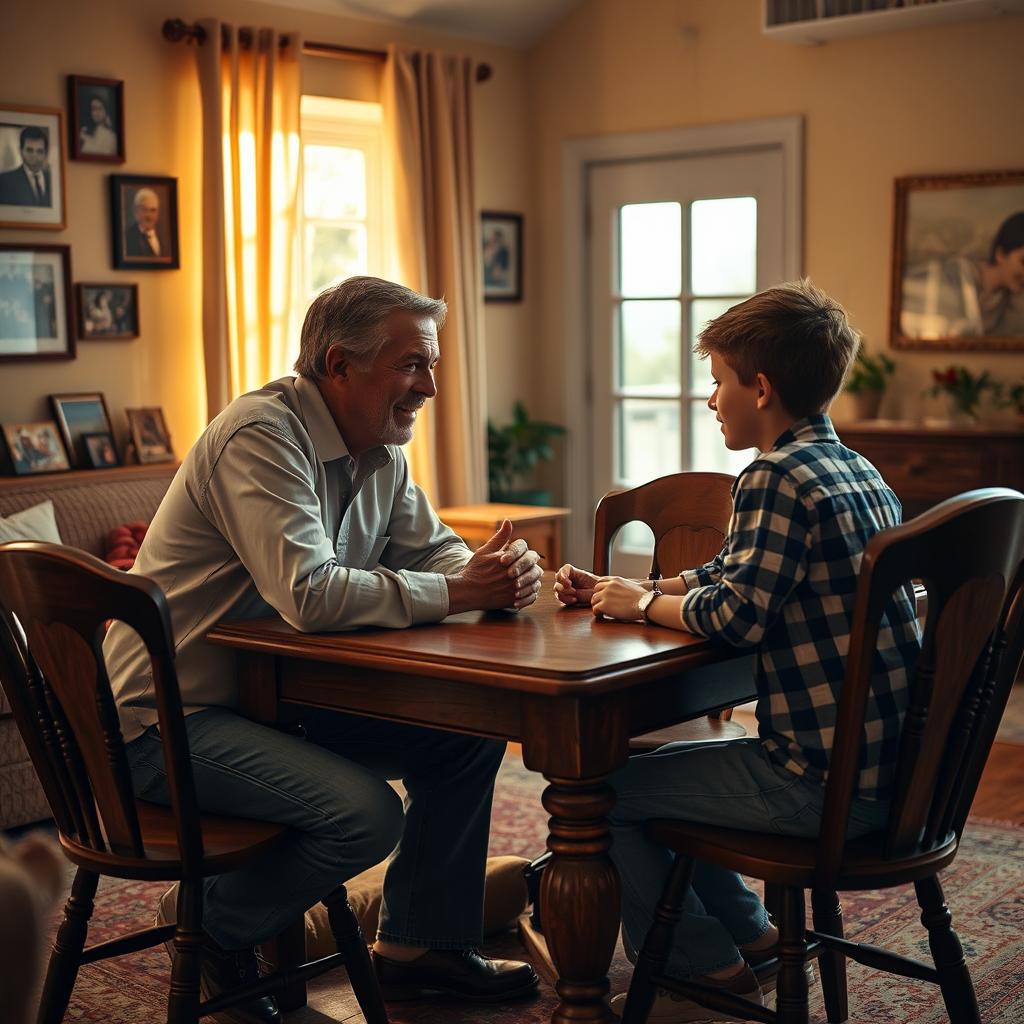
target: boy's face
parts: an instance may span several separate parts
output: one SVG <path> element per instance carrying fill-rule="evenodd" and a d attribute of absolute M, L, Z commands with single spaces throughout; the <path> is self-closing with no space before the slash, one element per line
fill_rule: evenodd
<path fill-rule="evenodd" d="M 715 412 L 723 433 L 726 448 L 739 451 L 759 446 L 761 422 L 758 414 L 759 410 L 758 401 L 761 390 L 757 379 L 749 386 L 742 383 L 734 369 L 719 354 L 711 353 L 710 358 L 710 368 L 716 387 L 708 401 L 708 407 Z"/>

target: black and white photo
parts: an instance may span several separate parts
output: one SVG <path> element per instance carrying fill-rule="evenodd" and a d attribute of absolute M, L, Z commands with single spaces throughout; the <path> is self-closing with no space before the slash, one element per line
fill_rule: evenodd
<path fill-rule="evenodd" d="M 61 111 L 27 107 L 0 106 L 0 227 L 34 228 L 59 230 L 65 227 L 64 189 L 63 118 Z"/>
<path fill-rule="evenodd" d="M 79 340 L 115 340 L 132 339 L 139 337 L 138 314 L 138 286 L 134 284 L 121 284 L 77 283 L 76 288 L 79 332 Z"/>
<path fill-rule="evenodd" d="M 68 81 L 69 142 L 71 158 L 77 160 L 123 164 L 125 157 L 123 81 L 77 75 L 69 75 Z"/>

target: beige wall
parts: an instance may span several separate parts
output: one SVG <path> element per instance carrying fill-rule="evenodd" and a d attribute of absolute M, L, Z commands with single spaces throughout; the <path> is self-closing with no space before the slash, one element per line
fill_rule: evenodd
<path fill-rule="evenodd" d="M 539 270 L 545 283 L 534 350 L 548 415 L 558 416 L 562 384 L 558 340 L 562 331 L 561 144 L 565 139 L 793 114 L 803 115 L 805 127 L 805 273 L 845 303 L 873 349 L 887 347 L 893 180 L 896 176 L 1024 167 L 1020 98 L 1024 81 L 1024 17 L 836 41 L 813 49 L 767 39 L 760 32 L 761 0 L 587 0 L 531 51 L 529 83 L 536 137 L 542 233 Z M 1024 376 L 1022 354 L 915 353 L 897 352 L 898 374 L 882 412 L 888 415 L 916 415 L 931 409 L 920 396 L 931 368 L 953 360 L 1006 378 Z"/>
<path fill-rule="evenodd" d="M 164 406 L 178 453 L 182 454 L 205 424 L 201 344 L 200 106 L 192 50 L 165 42 L 159 33 L 164 18 L 175 15 L 189 21 L 214 13 L 225 20 L 301 31 L 306 39 L 379 49 L 391 42 L 469 54 L 494 66 L 494 77 L 475 91 L 477 206 L 524 211 L 531 222 L 526 123 L 525 56 L 519 52 L 434 34 L 417 33 L 376 22 L 340 18 L 236 0 L 184 0 L 172 5 L 156 0 L 37 0 L 6 5 L 0 44 L 0 103 L 65 108 L 67 73 L 119 78 L 125 81 L 127 161 L 122 166 L 67 162 L 67 229 L 63 231 L 0 231 L 0 241 L 70 244 L 74 281 L 138 281 L 142 337 L 130 342 L 79 342 L 77 359 L 70 362 L 0 364 L 0 423 L 49 418 L 46 395 L 57 392 L 103 390 L 120 439 L 125 435 L 124 408 L 152 404 Z M 111 172 L 166 175 L 178 178 L 181 271 L 112 271 L 107 177 Z M 492 366 L 488 398 L 496 416 L 503 416 L 527 383 L 528 366 L 514 355 L 531 333 L 531 294 L 521 306 L 487 308 L 485 323 Z M 367 99 L 375 84 L 364 66 L 306 58 L 304 73 L 310 91 Z"/>

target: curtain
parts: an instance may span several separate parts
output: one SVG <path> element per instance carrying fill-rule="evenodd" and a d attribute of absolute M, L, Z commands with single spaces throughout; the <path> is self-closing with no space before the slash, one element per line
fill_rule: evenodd
<path fill-rule="evenodd" d="M 386 62 L 382 95 L 394 195 L 395 275 L 400 282 L 423 293 L 447 299 L 448 317 L 441 336 L 436 398 L 426 406 L 408 452 L 413 476 L 437 506 L 486 502 L 486 385 L 479 266 L 477 216 L 474 192 L 471 121 L 472 61 L 464 58 L 429 52 L 400 51 L 391 45 Z"/>
<path fill-rule="evenodd" d="M 203 111 L 203 325 L 208 419 L 212 418 L 234 398 L 285 372 L 292 296 L 292 271 L 300 156 L 300 39 L 292 34 L 281 47 L 275 30 L 239 28 L 204 18 L 207 41 L 200 52 L 200 86 Z"/>

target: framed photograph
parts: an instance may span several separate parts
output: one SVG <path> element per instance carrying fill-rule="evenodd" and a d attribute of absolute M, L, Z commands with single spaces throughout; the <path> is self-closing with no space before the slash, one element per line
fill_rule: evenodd
<path fill-rule="evenodd" d="M 58 230 L 65 228 L 65 177 L 63 116 L 61 111 L 43 108 L 0 106 L 0 228 L 32 228 Z"/>
<path fill-rule="evenodd" d="M 68 470 L 70 465 L 55 423 L 51 420 L 26 424 L 6 424 L 2 427 L 7 449 L 15 474 L 20 475 Z"/>
<path fill-rule="evenodd" d="M 891 324 L 891 342 L 894 347 L 945 350 L 1024 350 L 1024 170 L 955 175 L 899 178 L 895 181 Z"/>
<path fill-rule="evenodd" d="M 172 462 L 175 458 L 169 433 L 166 426 L 161 408 L 157 407 L 126 410 L 131 434 L 139 462 L 144 463 Z"/>
<path fill-rule="evenodd" d="M 104 468 L 120 466 L 120 460 L 111 434 L 103 432 L 83 434 L 81 439 L 86 457 L 87 464 L 93 468 Z"/>
<path fill-rule="evenodd" d="M 71 287 L 70 248 L 66 245 L 35 245 L 19 243 L 0 244 L 0 361 L 21 361 L 76 358 L 71 309 Z"/>
<path fill-rule="evenodd" d="M 131 339 L 139 337 L 138 316 L 138 287 L 134 284 L 117 284 L 77 283 L 76 288 L 78 323 L 78 336 L 80 340 L 110 340 Z"/>
<path fill-rule="evenodd" d="M 70 394 L 54 394 L 49 396 L 52 409 L 72 465 L 86 467 L 90 465 L 83 439 L 85 434 L 105 433 L 113 436 L 112 427 L 102 393 L 74 393 Z"/>
<path fill-rule="evenodd" d="M 523 253 L 523 219 L 522 214 L 484 211 L 481 216 L 484 300 L 490 302 L 520 302 L 523 296 L 522 275 Z"/>
<path fill-rule="evenodd" d="M 125 157 L 123 81 L 76 75 L 69 75 L 68 83 L 69 145 L 71 158 L 77 160 L 112 163 L 124 163 Z"/>
<path fill-rule="evenodd" d="M 177 269 L 179 265 L 177 196 L 176 178 L 133 175 L 110 175 L 111 193 L 113 244 L 113 263 L 115 268 L 164 269 Z"/>

